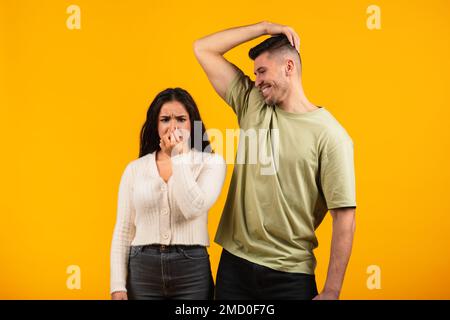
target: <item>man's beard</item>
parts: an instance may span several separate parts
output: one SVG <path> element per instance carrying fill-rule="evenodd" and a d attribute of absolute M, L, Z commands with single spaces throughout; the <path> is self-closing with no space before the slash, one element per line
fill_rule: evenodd
<path fill-rule="evenodd" d="M 274 89 L 272 86 L 271 94 L 266 98 L 264 98 L 265 103 L 269 105 L 274 105 L 279 104 L 280 100 L 276 94 L 275 95 Z M 278 88 L 277 91 L 279 90 Z"/>
<path fill-rule="evenodd" d="M 271 98 L 264 99 L 265 103 L 269 105 L 274 105 L 276 104 L 276 100 L 274 98 L 270 97 Z"/>

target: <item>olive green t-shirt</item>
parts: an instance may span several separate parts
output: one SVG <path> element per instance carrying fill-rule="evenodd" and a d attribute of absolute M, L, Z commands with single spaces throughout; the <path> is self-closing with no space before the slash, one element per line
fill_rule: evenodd
<path fill-rule="evenodd" d="M 356 207 L 353 153 L 353 142 L 345 130 L 331 114 L 323 107 L 307 113 L 291 113 L 265 103 L 261 94 L 249 77 L 239 71 L 227 90 L 225 99 L 237 115 L 241 132 L 237 156 L 226 202 L 215 239 L 223 248 L 235 255 L 255 263 L 280 271 L 313 274 L 317 263 L 312 250 L 318 246 L 315 230 L 322 221 L 329 209 L 348 207 Z"/>

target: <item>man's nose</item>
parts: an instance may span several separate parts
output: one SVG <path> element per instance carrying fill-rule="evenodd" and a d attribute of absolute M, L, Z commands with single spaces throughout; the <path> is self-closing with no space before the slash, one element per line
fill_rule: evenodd
<path fill-rule="evenodd" d="M 259 88 L 262 82 L 262 80 L 257 77 L 255 80 L 255 85 L 258 89 Z"/>

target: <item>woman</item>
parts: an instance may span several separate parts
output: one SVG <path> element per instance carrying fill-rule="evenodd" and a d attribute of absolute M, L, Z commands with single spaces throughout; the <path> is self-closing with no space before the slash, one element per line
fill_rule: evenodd
<path fill-rule="evenodd" d="M 113 300 L 136 299 L 212 299 L 214 288 L 208 252 L 206 248 L 209 244 L 207 225 L 207 217 L 208 211 L 220 194 L 226 173 L 226 166 L 223 158 L 211 152 L 211 148 L 202 123 L 200 132 L 194 132 L 194 121 L 201 121 L 199 111 L 194 101 L 188 92 L 179 88 L 165 90 L 158 94 L 148 109 L 146 121 L 141 131 L 139 158 L 128 164 L 122 176 L 119 189 L 117 220 L 114 231 L 111 249 L 111 296 Z"/>

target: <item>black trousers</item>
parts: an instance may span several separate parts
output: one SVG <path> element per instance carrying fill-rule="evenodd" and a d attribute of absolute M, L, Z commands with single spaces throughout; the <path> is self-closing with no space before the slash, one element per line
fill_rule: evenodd
<path fill-rule="evenodd" d="M 155 245 L 147 245 L 145 246 L 132 246 L 130 250 L 127 282 L 126 284 L 128 299 L 135 300 L 189 299 L 202 300 L 208 300 L 213 299 L 214 291 L 214 285 L 210 265 L 209 256 L 205 247 L 201 246 L 196 246 L 174 245 L 169 246 Z"/>
<path fill-rule="evenodd" d="M 216 300 L 253 299 L 296 300 L 312 300 L 318 293 L 314 275 L 299 273 L 282 272 L 260 265 L 251 262 L 236 256 L 230 253 L 224 249 L 221 256 L 217 275 L 215 296 Z"/>

